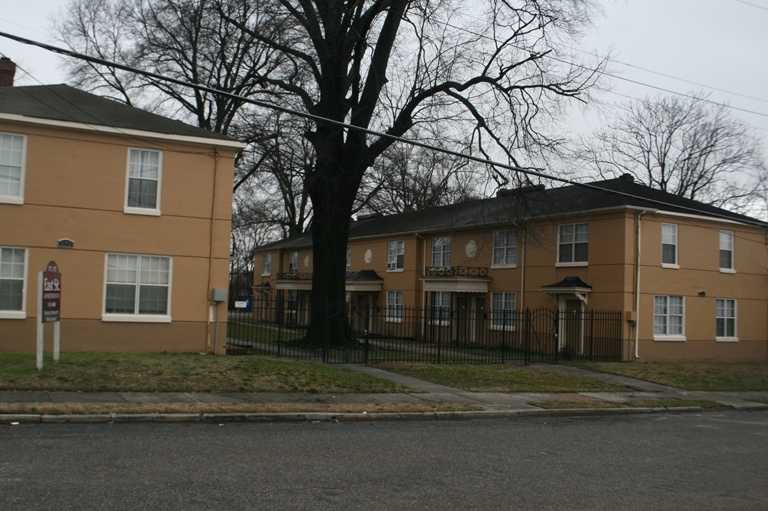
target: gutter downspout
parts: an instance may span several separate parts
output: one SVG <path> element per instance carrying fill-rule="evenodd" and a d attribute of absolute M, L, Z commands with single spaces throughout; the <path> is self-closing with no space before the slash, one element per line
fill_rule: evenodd
<path fill-rule="evenodd" d="M 524 228 L 523 232 L 522 247 L 522 256 L 521 279 L 521 302 L 520 300 L 519 310 L 524 310 L 525 298 L 525 277 L 526 261 L 527 235 L 526 237 L 527 232 Z"/>
<path fill-rule="evenodd" d="M 639 359 L 639 335 L 640 305 L 640 291 L 641 261 L 641 228 L 642 216 L 648 212 L 644 210 L 637 214 L 636 237 L 636 268 L 635 291 L 635 319 L 634 360 Z"/>
<path fill-rule="evenodd" d="M 422 239 L 422 275 L 425 275 L 426 267 L 426 239 L 417 233 L 419 232 L 414 232 L 414 236 L 418 239 Z M 424 281 L 422 281 L 422 310 L 425 310 L 426 304 L 426 292 L 424 284 Z M 422 336 L 425 336 L 426 330 L 426 323 L 425 314 L 421 314 L 422 318 L 422 322 L 421 329 Z M 417 281 L 421 279 L 416 278 Z"/>
<path fill-rule="evenodd" d="M 215 217 L 217 194 L 217 185 L 218 163 L 219 157 L 218 148 L 214 148 L 212 156 L 214 160 L 213 169 L 213 190 L 209 234 L 208 280 L 207 290 L 209 303 L 209 309 L 206 342 L 206 353 L 212 348 L 211 343 L 211 333 L 210 322 L 215 314 L 215 333 L 213 351 L 214 356 L 217 355 L 218 341 L 218 312 L 220 304 L 212 301 L 211 291 L 212 289 L 212 273 L 215 227 Z"/>

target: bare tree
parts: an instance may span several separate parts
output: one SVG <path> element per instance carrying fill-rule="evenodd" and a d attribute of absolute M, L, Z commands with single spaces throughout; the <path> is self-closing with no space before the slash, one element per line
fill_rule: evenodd
<path fill-rule="evenodd" d="M 585 162 L 592 173 L 604 177 L 614 177 L 626 173 L 633 175 L 637 181 L 661 190 L 705 203 L 734 210 L 750 208 L 756 197 L 760 176 L 765 175 L 765 163 L 761 155 L 760 142 L 745 123 L 733 117 L 725 106 L 712 103 L 703 94 L 686 97 L 679 96 L 648 98 L 623 104 L 604 130 L 599 131 L 581 144 L 580 161 Z"/>
<path fill-rule="evenodd" d="M 312 299 L 315 304 L 344 304 L 345 258 L 350 220 L 365 173 L 393 143 L 416 126 L 427 125 L 437 133 L 466 135 L 471 152 L 521 166 L 530 154 L 555 148 L 558 140 L 548 134 L 548 124 L 564 100 L 584 97 L 600 76 L 603 62 L 583 62 L 567 50 L 590 23 L 595 6 L 590 0 L 482 0 L 474 3 L 451 0 L 132 0 L 131 16 L 147 31 L 141 36 L 167 35 L 156 21 L 169 19 L 185 34 L 197 34 L 198 27 L 212 27 L 208 37 L 189 37 L 196 42 L 213 42 L 228 59 L 240 56 L 244 65 L 230 66 L 219 76 L 217 66 L 207 65 L 199 74 L 194 48 L 176 44 L 175 32 L 167 33 L 171 51 L 153 52 L 139 44 L 128 55 L 136 65 L 164 73 L 179 73 L 184 79 L 259 98 L 276 106 L 293 105 L 312 117 L 311 127 L 303 135 L 314 151 L 314 163 L 304 176 L 303 189 L 311 199 L 314 266 Z M 232 111 L 243 107 L 235 101 L 216 106 L 212 114 L 198 108 L 201 95 L 149 80 L 150 85 L 187 109 L 193 105 L 201 127 L 209 117 L 211 128 L 226 127 Z M 306 342 L 311 345 L 327 342 L 344 345 L 354 342 L 343 314 L 325 322 L 325 310 L 313 307 Z M 491 177 L 499 182 L 521 180 L 519 176 L 490 167 Z M 231 76 L 248 85 L 239 91 L 223 77 Z M 230 34 L 234 39 L 218 42 L 219 34 Z M 104 80 L 116 79 L 106 71 L 102 71 Z M 389 136 L 374 135 L 368 130 L 386 132 Z M 90 24 L 82 34 L 90 38 Z"/>

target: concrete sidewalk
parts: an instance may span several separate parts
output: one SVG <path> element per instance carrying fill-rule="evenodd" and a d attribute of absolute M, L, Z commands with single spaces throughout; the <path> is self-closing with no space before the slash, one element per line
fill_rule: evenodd
<path fill-rule="evenodd" d="M 156 420 L 341 420 L 409 418 L 468 418 L 516 415 L 540 415 L 642 413 L 657 411 L 702 411 L 699 406 L 689 406 L 686 402 L 701 400 L 713 401 L 739 410 L 768 410 L 768 405 L 753 400 L 768 400 L 768 391 L 740 392 L 693 392 L 610 374 L 593 372 L 570 366 L 549 365 L 548 368 L 605 382 L 627 388 L 627 392 L 588 392 L 564 394 L 552 393 L 492 393 L 472 392 L 433 383 L 368 366 L 351 364 L 342 366 L 348 369 L 391 381 L 418 391 L 414 393 L 380 394 L 244 393 L 172 393 L 108 392 L 0 391 L 0 403 L 32 404 L 37 403 L 124 404 L 271 404 L 306 404 L 309 411 L 312 405 L 325 404 L 387 404 L 396 403 L 421 405 L 448 404 L 468 404 L 478 408 L 475 412 L 359 413 L 302 412 L 298 413 L 208 414 L 108 414 L 97 416 L 73 415 L 69 416 L 25 415 L 0 415 L 0 423 L 31 422 L 102 422 Z M 583 401 L 601 401 L 620 406 L 642 401 L 673 401 L 678 406 L 662 408 L 573 408 L 573 402 Z M 552 408 L 537 407 L 529 403 L 551 403 Z M 568 403 L 568 407 L 557 408 L 557 402 Z"/>

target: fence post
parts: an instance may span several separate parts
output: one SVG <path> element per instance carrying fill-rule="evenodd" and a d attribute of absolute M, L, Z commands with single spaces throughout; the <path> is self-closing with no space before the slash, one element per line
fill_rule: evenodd
<path fill-rule="evenodd" d="M 554 332 L 554 344 L 555 364 L 559 364 L 559 336 L 560 330 L 559 332 L 560 316 L 561 312 L 559 309 L 555 309 Z"/>
<path fill-rule="evenodd" d="M 282 346 L 282 338 L 283 316 L 284 304 L 281 295 L 276 298 L 276 307 L 278 331 L 277 342 L 277 354 L 278 358 L 281 358 Z"/>
<path fill-rule="evenodd" d="M 369 362 L 369 337 L 368 332 L 370 313 L 370 308 L 371 304 L 367 303 L 366 305 L 364 329 L 364 363 L 367 365 Z"/>
<path fill-rule="evenodd" d="M 503 316 L 502 321 L 502 330 L 501 353 L 501 363 L 504 364 L 505 362 L 505 347 L 507 335 L 507 328 L 508 322 L 507 324 L 508 310 L 503 308 L 502 312 Z"/>
<path fill-rule="evenodd" d="M 524 365 L 529 365 L 530 349 L 530 340 L 531 320 L 531 316 L 530 309 L 526 308 L 525 313 L 525 323 L 526 321 L 524 340 Z"/>
<path fill-rule="evenodd" d="M 590 362 L 593 360 L 594 344 L 594 309 L 590 311 L 590 336 L 589 357 Z"/>
<path fill-rule="evenodd" d="M 439 321 L 435 321 L 434 314 L 435 316 L 435 310 L 434 304 L 430 312 L 431 321 L 433 325 L 437 332 L 437 364 L 441 364 L 441 342 L 442 332 L 440 326 Z M 435 327 L 435 322 L 437 324 Z"/>

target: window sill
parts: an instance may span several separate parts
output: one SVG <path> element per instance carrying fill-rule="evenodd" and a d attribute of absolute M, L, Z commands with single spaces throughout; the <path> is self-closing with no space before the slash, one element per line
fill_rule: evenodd
<path fill-rule="evenodd" d="M 507 326 L 507 327 L 491 325 L 489 330 L 498 331 L 515 331 L 517 327 L 513 326 Z"/>
<path fill-rule="evenodd" d="M 171 315 L 142 315 L 120 314 L 102 314 L 102 321 L 107 322 L 122 322 L 145 323 L 171 323 Z"/>
<path fill-rule="evenodd" d="M 22 311 L 0 311 L 0 319 L 27 319 L 26 312 Z"/>
<path fill-rule="evenodd" d="M 24 201 L 23 197 L 5 196 L 0 196 L 0 203 L 6 204 L 23 205 Z"/>
<path fill-rule="evenodd" d="M 513 269 L 517 268 L 517 264 L 497 264 L 491 266 L 491 269 Z"/>
<path fill-rule="evenodd" d="M 161 211 L 158 209 L 139 208 L 133 207 L 127 207 L 127 205 L 124 209 L 124 213 L 129 214 L 141 215 L 146 216 L 161 216 Z"/>
<path fill-rule="evenodd" d="M 671 342 L 682 342 L 686 341 L 686 337 L 682 335 L 654 335 L 653 338 L 654 341 Z"/>
<path fill-rule="evenodd" d="M 271 272 L 266 272 L 268 273 L 262 273 L 261 276 L 265 277 L 265 276 L 267 277 L 271 275 Z"/>
<path fill-rule="evenodd" d="M 385 322 L 390 323 L 401 323 L 403 319 L 399 318 L 391 318 L 387 317 L 386 319 L 385 317 Z"/>
<path fill-rule="evenodd" d="M 389 273 L 400 273 L 404 271 L 404 269 L 402 268 L 397 268 L 393 269 L 387 269 L 386 272 Z"/>
<path fill-rule="evenodd" d="M 731 343 L 735 343 L 739 342 L 739 341 L 738 337 L 715 337 L 716 342 Z"/>
<path fill-rule="evenodd" d="M 737 273 L 736 272 L 735 269 L 721 268 L 719 269 L 720 273 L 733 274 Z"/>
<path fill-rule="evenodd" d="M 678 264 L 676 264 L 662 263 L 662 268 L 673 269 L 678 269 L 680 268 Z"/>
<path fill-rule="evenodd" d="M 560 262 L 556 263 L 555 267 L 585 267 L 589 266 L 587 261 L 582 261 L 584 262 Z"/>

